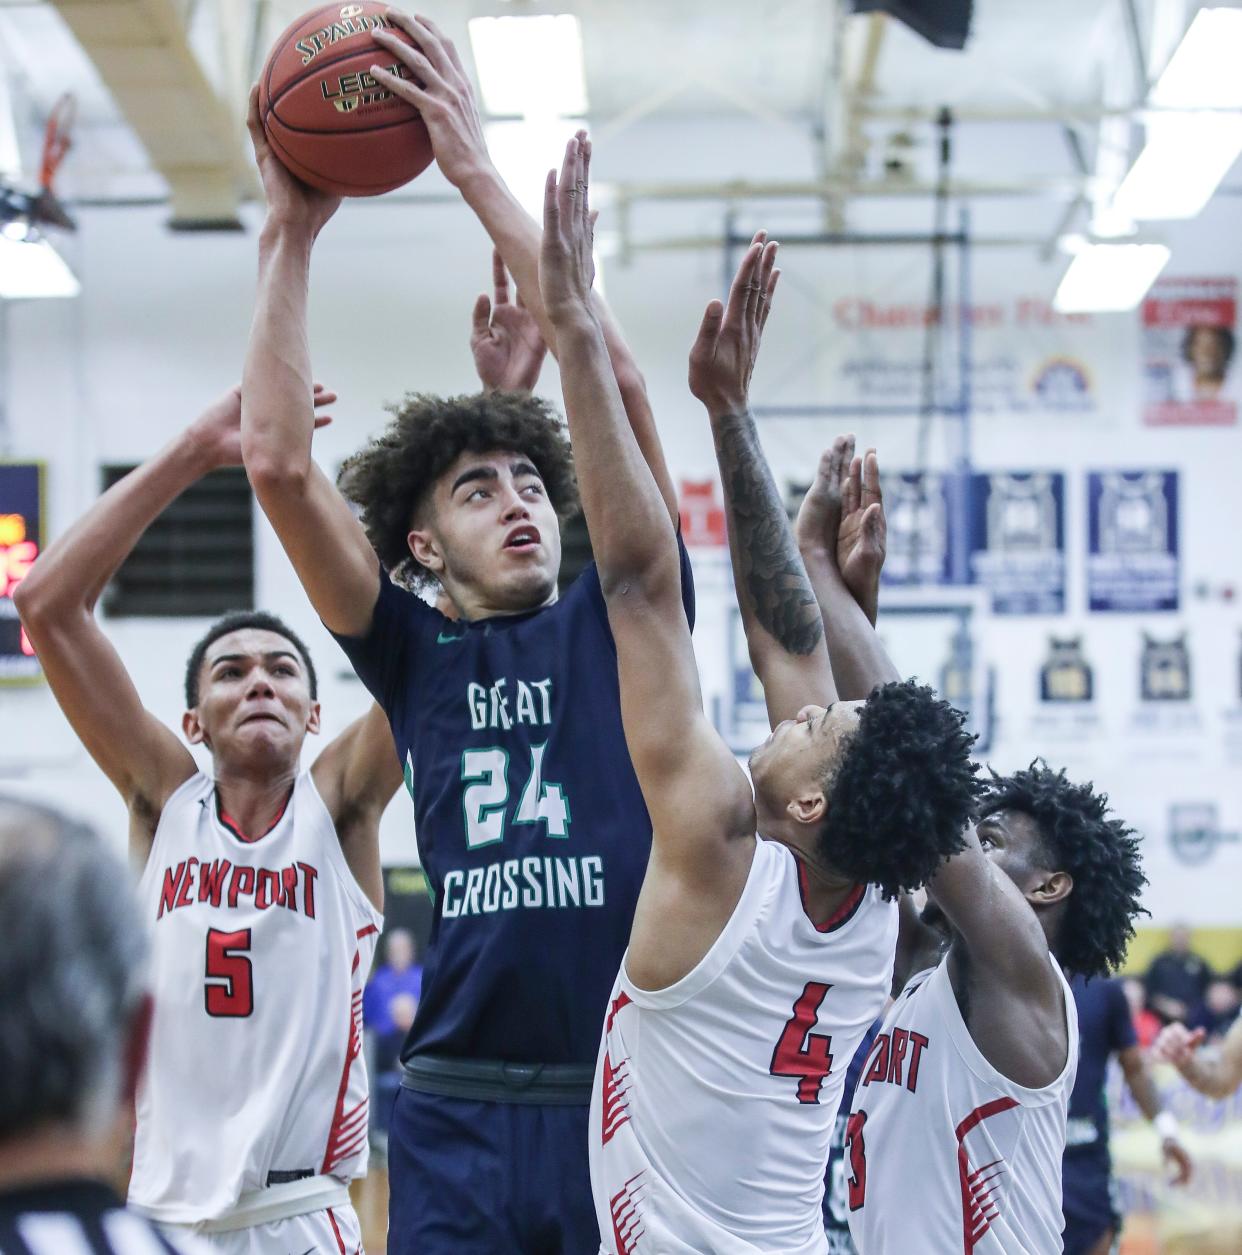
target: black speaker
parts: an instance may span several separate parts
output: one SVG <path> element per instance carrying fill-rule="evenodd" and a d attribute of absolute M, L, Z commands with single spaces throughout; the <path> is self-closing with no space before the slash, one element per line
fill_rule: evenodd
<path fill-rule="evenodd" d="M 938 47 L 960 50 L 965 46 L 973 13 L 973 0 L 853 0 L 854 13 L 885 12 L 901 20 L 917 33 Z"/>

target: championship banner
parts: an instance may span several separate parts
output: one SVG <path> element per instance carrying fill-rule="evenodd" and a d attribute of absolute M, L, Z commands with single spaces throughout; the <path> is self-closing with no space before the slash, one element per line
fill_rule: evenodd
<path fill-rule="evenodd" d="M 884 585 L 940 586 L 950 584 L 949 501 L 946 478 L 938 474 L 898 473 L 883 475 L 884 507 L 887 519 L 887 552 L 881 578 Z"/>
<path fill-rule="evenodd" d="M 916 416 L 931 407 L 936 413 L 958 413 L 965 401 L 976 418 L 1011 417 L 1115 422 L 1132 401 L 1137 385 L 1131 357 L 1137 332 L 1134 322 L 1108 315 L 1060 314 L 1048 299 L 1046 272 L 1016 251 L 984 269 L 987 278 L 966 295 L 960 282 L 960 250 L 951 247 L 946 258 L 946 301 L 942 309 L 928 303 L 932 275 L 930 250 L 923 244 L 882 249 L 846 246 L 799 251 L 800 283 L 781 295 L 790 306 L 764 337 L 771 378 L 783 382 L 768 399 L 784 406 L 804 402 L 841 415 Z M 806 334 L 812 328 L 818 345 L 813 379 L 806 368 Z"/>
<path fill-rule="evenodd" d="M 990 592 L 992 613 L 999 615 L 1062 614 L 1065 609 L 1064 513 L 1064 476 L 1059 472 L 998 472 L 971 475 L 969 509 L 972 580 Z"/>
<path fill-rule="evenodd" d="M 1088 528 L 1087 580 L 1089 609 L 1093 612 L 1177 611 L 1179 607 L 1178 473 L 1174 471 L 1130 471 L 1089 472 L 1087 479 Z"/>
<path fill-rule="evenodd" d="M 0 463 L 0 684 L 28 683 L 41 678 L 41 668 L 19 620 L 11 597 L 40 551 L 44 535 L 43 510 L 43 465 L 39 463 Z"/>
<path fill-rule="evenodd" d="M 1240 391 L 1239 371 L 1234 368 L 1237 281 L 1233 278 L 1169 279 L 1157 280 L 1142 307 L 1142 347 L 1145 395 L 1143 413 L 1146 425 L 1233 425 L 1237 422 Z"/>

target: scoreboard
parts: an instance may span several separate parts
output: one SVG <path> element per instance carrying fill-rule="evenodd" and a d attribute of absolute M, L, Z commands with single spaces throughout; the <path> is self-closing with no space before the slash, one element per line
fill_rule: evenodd
<path fill-rule="evenodd" d="M 42 463 L 0 463 L 0 684 L 27 683 L 41 678 L 41 669 L 18 618 L 12 599 L 14 591 L 43 547 L 45 540 L 44 513 L 44 467 Z"/>

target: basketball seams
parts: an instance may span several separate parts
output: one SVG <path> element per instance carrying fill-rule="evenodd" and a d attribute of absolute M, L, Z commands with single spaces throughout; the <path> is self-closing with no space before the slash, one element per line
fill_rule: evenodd
<path fill-rule="evenodd" d="M 274 57 L 268 71 L 268 114 L 274 113 L 278 104 L 295 89 L 320 72 L 364 54 L 363 50 L 355 49 L 327 61 L 321 62 L 313 74 L 291 79 L 282 89 L 278 97 L 272 98 L 270 81 L 275 59 Z M 308 128 L 294 127 L 280 119 L 282 124 L 294 130 L 309 134 L 337 134 L 333 131 L 319 131 Z M 378 58 L 379 49 L 376 45 L 376 57 L 369 62 L 365 69 Z M 415 111 L 415 117 L 421 116 Z"/>
<path fill-rule="evenodd" d="M 268 140 L 278 157 L 294 175 L 312 186 L 321 188 L 324 182 L 334 183 L 325 175 L 312 171 L 291 154 L 285 146 L 269 131 Z M 361 194 L 368 195 L 380 195 L 402 185 L 405 180 L 395 183 L 378 183 L 373 185 L 353 184 L 355 186 L 367 189 Z"/>

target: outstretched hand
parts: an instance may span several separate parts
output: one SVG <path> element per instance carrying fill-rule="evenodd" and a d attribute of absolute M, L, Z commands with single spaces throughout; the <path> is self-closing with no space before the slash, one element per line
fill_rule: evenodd
<path fill-rule="evenodd" d="M 594 280 L 593 239 L 594 219 L 589 206 L 589 175 L 591 143 L 584 131 L 580 131 L 567 143 L 560 175 L 550 169 L 545 183 L 544 224 L 539 267 L 540 288 L 547 316 L 554 325 L 577 319 L 593 319 L 590 302 Z"/>
<path fill-rule="evenodd" d="M 188 429 L 188 436 L 203 452 L 205 458 L 213 468 L 242 465 L 241 426 L 242 393 L 240 386 L 235 386 L 209 405 Z M 317 382 L 314 386 L 313 406 L 317 408 L 335 403 L 338 395 Z M 331 415 L 315 415 L 313 426 L 316 430 L 331 423 Z"/>
<path fill-rule="evenodd" d="M 267 202 L 269 221 L 285 227 L 305 229 L 314 238 L 340 206 L 341 198 L 311 187 L 297 178 L 280 160 L 272 149 L 263 127 L 259 112 L 259 88 L 257 84 L 250 91 L 247 124 Z"/>
<path fill-rule="evenodd" d="M 437 164 L 448 181 L 458 188 L 471 176 L 489 168 L 490 162 L 473 88 L 454 44 L 431 20 L 423 16 L 413 17 L 390 7 L 385 16 L 419 46 L 414 49 L 390 31 L 381 28 L 371 32 L 377 45 L 412 73 L 414 82 L 377 63 L 370 67 L 371 74 L 382 86 L 418 109 L 429 134 Z"/>
<path fill-rule="evenodd" d="M 1197 1051 L 1206 1038 L 1206 1031 L 1202 1027 L 1192 1030 L 1180 1023 L 1171 1023 L 1162 1028 L 1153 1044 L 1151 1054 L 1153 1060 L 1168 1063 L 1180 1068 L 1191 1063 Z"/>
<path fill-rule="evenodd" d="M 525 306 L 520 292 L 510 301 L 508 274 L 498 250 L 493 250 L 493 298 L 481 293 L 475 304 L 470 344 L 478 376 L 486 390 L 531 391 L 537 383 L 547 349 L 535 318 Z"/>
<path fill-rule="evenodd" d="M 692 394 L 702 402 L 711 414 L 733 413 L 747 407 L 750 382 L 780 272 L 774 266 L 778 245 L 767 241 L 766 232 L 760 231 L 755 236 L 736 273 L 725 305 L 718 300 L 710 301 L 689 358 L 689 383 Z"/>
<path fill-rule="evenodd" d="M 822 454 L 815 478 L 800 507 L 794 530 L 801 549 L 817 547 L 834 557 L 844 583 L 874 625 L 877 614 L 880 576 L 886 552 L 886 526 L 876 452 L 869 449 L 862 460 L 855 456 L 855 437 L 851 435 L 837 437 L 831 448 Z"/>

